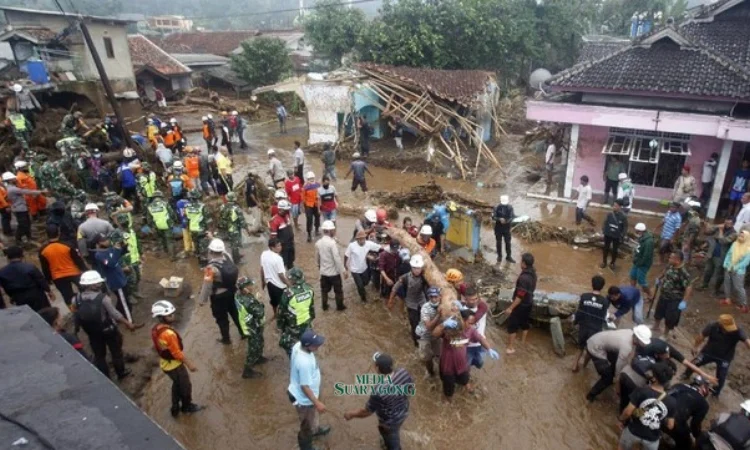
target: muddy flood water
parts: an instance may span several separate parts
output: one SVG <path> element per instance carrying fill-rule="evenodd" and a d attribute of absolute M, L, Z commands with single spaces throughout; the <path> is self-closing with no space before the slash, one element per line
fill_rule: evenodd
<path fill-rule="evenodd" d="M 487 337 L 502 356 L 500 361 L 487 360 L 482 370 L 471 370 L 477 389 L 473 396 L 459 390 L 451 404 L 443 402 L 439 380 L 428 378 L 408 335 L 408 322 L 397 308 L 390 313 L 372 292 L 370 303 L 360 304 L 351 279 L 345 281 L 346 312 L 322 311 L 317 297 L 314 328 L 328 339 L 317 355 L 322 375 L 321 398 L 328 408 L 320 423 L 333 426 L 332 433 L 316 444 L 329 449 L 379 449 L 376 417 L 345 422 L 343 412 L 362 407 L 367 397 L 334 397 L 334 383 L 354 384 L 356 375 L 371 372 L 370 357 L 376 350 L 391 353 L 398 367 L 404 367 L 416 378 L 416 395 L 411 400 L 411 412 L 402 429 L 402 444 L 405 449 L 616 449 L 616 399 L 612 388 L 590 406 L 583 397 L 597 377 L 592 366 L 576 375 L 570 372 L 574 350 L 569 343 L 567 358 L 554 356 L 549 335 L 545 330 L 533 330 L 526 345 L 519 345 L 515 355 L 505 356 L 506 333 L 488 321 Z M 146 412 L 190 450 L 230 449 L 297 449 L 298 418 L 286 395 L 289 376 L 289 361 L 278 344 L 279 332 L 270 320 L 271 306 L 266 306 L 265 355 L 272 360 L 259 368 L 265 377 L 248 381 L 240 378 L 245 356 L 245 342 L 239 340 L 234 328 L 232 346 L 217 344 L 218 331 L 208 306 L 196 306 L 182 329 L 186 352 L 199 368 L 192 376 L 194 401 L 208 406 L 202 413 L 173 419 L 170 415 L 170 380 L 157 371 L 139 401 Z M 588 288 L 590 277 L 599 271 L 600 252 L 576 250 L 562 244 L 542 244 L 527 246 L 515 239 L 514 246 L 516 260 L 522 251 L 532 251 L 536 257 L 541 289 L 576 292 Z M 263 175 L 267 167 L 265 150 L 272 145 L 279 150 L 284 164 L 290 166 L 292 142 L 304 136 L 304 122 L 290 123 L 290 134 L 280 137 L 273 126 L 250 129 L 250 150 L 237 155 L 238 174 L 250 170 Z M 510 194 L 517 213 L 568 224 L 574 220 L 572 207 L 526 201 L 527 183 L 522 183 L 512 167 L 517 160 L 506 161 L 506 193 Z M 371 190 L 399 190 L 427 182 L 431 177 L 371 167 L 375 176 L 369 180 Z M 319 297 L 318 272 L 314 262 L 314 244 L 305 242 L 304 231 L 297 232 L 297 265 L 302 268 Z M 501 190 L 479 188 L 473 183 L 436 177 L 442 187 L 495 204 Z M 266 247 L 260 238 L 242 249 L 245 259 L 240 273 L 259 278 L 259 255 Z M 338 166 L 339 181 L 335 184 L 344 203 L 365 206 L 371 204 L 367 196 L 349 193 L 349 180 L 342 180 L 347 166 L 343 162 Z M 340 217 L 338 233 L 342 249 L 352 232 L 354 217 Z M 494 236 L 486 229 L 481 240 L 493 263 Z M 608 283 L 626 281 L 625 261 L 617 273 L 605 272 Z M 186 275 L 195 288 L 200 280 L 197 268 L 190 264 Z M 309 155 L 308 166 L 319 175 L 321 170 L 317 155 Z M 518 265 L 503 266 L 512 281 L 519 271 Z M 410 212 L 417 223 L 422 219 L 416 211 Z M 645 221 L 654 226 L 655 219 Z"/>

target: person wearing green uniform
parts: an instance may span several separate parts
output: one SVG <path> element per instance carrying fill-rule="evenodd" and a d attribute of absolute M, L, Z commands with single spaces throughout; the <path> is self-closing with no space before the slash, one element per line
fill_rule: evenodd
<path fill-rule="evenodd" d="M 141 245 L 136 233 L 132 229 L 128 230 L 124 230 L 122 235 L 125 246 L 124 248 L 126 252 L 123 256 L 123 269 L 126 275 L 127 281 L 127 290 L 131 298 L 131 303 L 135 304 L 132 298 L 142 299 L 143 298 L 139 293 L 139 286 L 141 279 L 141 254 L 142 252 Z"/>
<path fill-rule="evenodd" d="M 636 286 L 636 282 L 640 286 L 643 291 L 645 298 L 651 301 L 652 297 L 647 278 L 648 273 L 653 263 L 654 253 L 654 240 L 653 236 L 647 229 L 645 223 L 638 223 L 635 227 L 635 233 L 638 238 L 638 244 L 634 252 L 633 263 L 629 274 L 631 286 Z"/>
<path fill-rule="evenodd" d="M 257 378 L 263 375 L 252 368 L 256 365 L 264 363 L 269 360 L 263 356 L 264 339 L 263 334 L 264 330 L 265 316 L 264 305 L 257 299 L 255 289 L 255 283 L 250 277 L 241 277 L 237 283 L 237 292 L 235 295 L 235 301 L 243 334 L 247 337 L 247 354 L 244 369 L 242 375 L 243 378 Z"/>
<path fill-rule="evenodd" d="M 314 304 L 314 292 L 311 286 L 306 283 L 303 271 L 296 267 L 289 270 L 288 277 L 293 285 L 283 293 L 278 309 L 277 320 L 277 327 L 281 333 L 279 344 L 286 352 L 291 357 L 292 347 L 298 342 L 301 335 L 306 329 L 311 327 L 312 322 L 315 317 Z"/>
<path fill-rule="evenodd" d="M 224 241 L 229 243 L 232 249 L 232 256 L 235 264 L 239 264 L 241 257 L 240 250 L 242 242 L 242 234 L 243 229 L 249 235 L 250 231 L 241 208 L 237 203 L 236 193 L 230 191 L 226 196 L 227 202 L 221 206 L 218 225 L 219 237 Z"/>
<path fill-rule="evenodd" d="M 172 229 L 176 220 L 176 214 L 170 204 L 165 201 L 161 191 L 157 190 L 152 193 L 153 200 L 148 203 L 147 208 L 148 211 L 147 220 L 156 232 L 157 236 L 164 251 L 166 252 L 174 259 L 175 256 Z"/>
<path fill-rule="evenodd" d="M 687 212 L 685 216 L 686 221 L 683 222 L 682 245 L 682 251 L 684 255 L 685 264 L 690 266 L 692 254 L 692 249 L 696 246 L 698 237 L 700 233 L 702 226 L 701 218 L 699 213 L 700 203 L 696 202 L 688 202 L 687 205 L 690 208 Z"/>
<path fill-rule="evenodd" d="M 188 223 L 188 229 L 191 235 L 195 250 L 201 266 L 205 266 L 208 261 L 207 255 L 208 247 L 208 228 L 211 222 L 211 219 L 206 210 L 205 206 L 201 201 L 201 193 L 196 190 L 192 190 L 188 195 L 190 202 L 185 208 L 185 213 Z"/>
<path fill-rule="evenodd" d="M 666 329 L 665 335 L 669 335 L 678 326 L 682 310 L 686 308 L 689 299 L 692 293 L 691 280 L 690 275 L 685 267 L 683 253 L 678 251 L 672 253 L 669 258 L 668 263 L 664 273 L 661 278 L 661 294 L 655 309 L 655 322 L 652 328 L 657 333 L 660 329 L 661 321 L 664 320 Z"/>
<path fill-rule="evenodd" d="M 32 125 L 23 114 L 17 113 L 10 113 L 8 116 L 8 122 L 10 122 L 15 138 L 21 143 L 22 147 L 25 151 L 29 151 L 29 146 L 30 134 L 32 130 Z"/>
<path fill-rule="evenodd" d="M 138 193 L 146 204 L 150 203 L 154 197 L 157 190 L 157 175 L 152 171 L 149 163 L 143 162 L 141 165 L 141 169 L 137 176 L 137 185 Z"/>

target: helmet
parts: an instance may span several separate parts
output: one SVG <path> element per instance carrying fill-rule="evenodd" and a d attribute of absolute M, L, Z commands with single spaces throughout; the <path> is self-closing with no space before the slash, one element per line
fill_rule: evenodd
<path fill-rule="evenodd" d="M 432 234 L 432 227 L 429 225 L 423 225 L 420 230 L 419 234 L 422 235 L 427 235 L 431 236 Z"/>
<path fill-rule="evenodd" d="M 274 193 L 274 198 L 278 200 L 287 198 L 287 195 L 285 191 L 286 190 L 280 189 Z"/>
<path fill-rule="evenodd" d="M 203 121 L 207 121 L 208 119 L 208 117 L 206 116 L 202 116 L 201 120 Z"/>
<path fill-rule="evenodd" d="M 95 203 L 89 203 L 85 205 L 84 210 L 85 211 L 87 212 L 92 211 L 98 211 L 99 209 L 98 205 Z"/>
<path fill-rule="evenodd" d="M 375 210 L 371 209 L 370 209 L 365 212 L 364 216 L 367 221 L 373 223 L 377 221 L 377 215 Z"/>
<path fill-rule="evenodd" d="M 221 239 L 215 238 L 213 239 L 212 239 L 208 247 L 209 251 L 219 253 L 223 253 L 225 250 L 225 245 L 224 243 Z"/>
<path fill-rule="evenodd" d="M 152 124 L 154 123 L 153 120 L 154 119 L 148 118 L 147 120 L 147 124 L 151 125 Z"/>
<path fill-rule="evenodd" d="M 178 160 L 173 162 L 173 168 L 176 169 L 181 169 L 184 167 L 182 162 Z"/>
<path fill-rule="evenodd" d="M 249 285 L 255 285 L 255 283 L 253 279 L 249 277 L 243 276 L 238 279 L 237 284 L 237 289 L 241 289 Z"/>
<path fill-rule="evenodd" d="M 164 198 L 163 197 L 163 193 L 159 190 L 155 190 L 152 195 L 154 197 Z"/>
<path fill-rule="evenodd" d="M 290 269 L 288 273 L 289 278 L 293 283 L 298 284 L 304 282 L 304 273 L 300 268 L 296 267 Z"/>
<path fill-rule="evenodd" d="M 500 200 L 501 205 L 508 205 L 509 203 L 509 196 L 507 195 L 501 195 Z"/>
<path fill-rule="evenodd" d="M 430 297 L 435 297 L 440 295 L 441 289 L 438 287 L 430 287 L 427 291 L 427 296 Z"/>
<path fill-rule="evenodd" d="M 81 276 L 79 284 L 86 286 L 93 285 L 106 282 L 97 271 L 93 270 L 85 271 Z"/>
<path fill-rule="evenodd" d="M 232 116 L 236 116 L 238 115 L 238 111 L 234 110 L 236 111 L 232 111 L 231 114 Z"/>
<path fill-rule="evenodd" d="M 21 85 L 16 83 L 16 84 L 13 85 L 13 90 L 18 93 L 19 91 L 20 93 L 23 89 L 23 87 Z"/>
<path fill-rule="evenodd" d="M 314 179 L 315 177 L 315 176 L 314 172 L 310 171 L 309 170 L 306 174 L 306 179 Z"/>
<path fill-rule="evenodd" d="M 409 261 L 409 260 L 411 256 L 410 251 L 408 248 L 401 248 L 398 253 L 401 260 L 402 262 Z"/>
<path fill-rule="evenodd" d="M 4 172 L 2 175 L 2 180 L 5 181 L 11 181 L 16 179 L 16 175 L 10 172 Z"/>
<path fill-rule="evenodd" d="M 462 282 L 464 278 L 462 272 L 457 269 L 452 268 L 447 271 L 445 275 L 447 281 L 451 283 L 455 283 Z"/>
<path fill-rule="evenodd" d="M 360 153 L 356 152 L 354 154 L 353 152 L 352 158 L 357 159 L 361 157 Z"/>
<path fill-rule="evenodd" d="M 651 330 L 648 326 L 644 325 L 636 325 L 633 329 L 634 336 L 644 345 L 650 345 L 652 333 Z"/>
<path fill-rule="evenodd" d="M 152 305 L 151 313 L 154 318 L 168 316 L 174 313 L 176 309 L 172 303 L 166 300 L 159 300 Z"/>
<path fill-rule="evenodd" d="M 378 208 L 376 212 L 376 218 L 378 222 L 384 222 L 387 218 L 387 211 L 383 208 Z"/>
<path fill-rule="evenodd" d="M 413 256 L 412 256 L 410 260 L 410 266 L 413 268 L 423 268 L 424 266 L 424 260 L 422 256 L 418 254 Z"/>
<path fill-rule="evenodd" d="M 177 123 L 177 119 L 175 118 L 170 118 L 169 122 L 172 124 L 176 124 Z"/>
<path fill-rule="evenodd" d="M 328 231 L 335 230 L 336 227 L 335 226 L 334 222 L 330 220 L 327 220 L 322 223 L 321 228 L 322 231 Z"/>
<path fill-rule="evenodd" d="M 19 169 L 23 168 L 27 166 L 27 162 L 22 160 L 19 160 L 14 163 L 14 167 L 17 169 Z"/>
<path fill-rule="evenodd" d="M 237 200 L 237 196 L 235 192 L 230 192 L 226 194 L 227 201 L 231 202 L 235 202 Z"/>
<path fill-rule="evenodd" d="M 278 207 L 280 210 L 284 210 L 286 211 L 291 210 L 292 206 L 290 202 L 287 200 L 283 199 L 278 202 Z"/>
<path fill-rule="evenodd" d="M 273 155 L 275 154 L 275 150 L 273 149 L 268 149 L 267 154 L 267 155 L 271 156 L 269 155 Z"/>
<path fill-rule="evenodd" d="M 161 124 L 161 128 L 167 128 L 168 125 L 166 124 L 168 123 L 162 122 Z"/>
<path fill-rule="evenodd" d="M 212 114 L 208 114 L 207 117 L 209 119 L 213 119 L 213 118 Z"/>
<path fill-rule="evenodd" d="M 639 223 L 635 225 L 635 230 L 638 231 L 646 231 L 646 225 L 643 223 Z"/>
<path fill-rule="evenodd" d="M 740 406 L 744 413 L 746 414 L 750 414 L 750 400 L 745 400 Z"/>
<path fill-rule="evenodd" d="M 125 148 L 123 151 L 123 157 L 128 158 L 136 157 L 135 156 L 135 151 L 131 148 Z"/>

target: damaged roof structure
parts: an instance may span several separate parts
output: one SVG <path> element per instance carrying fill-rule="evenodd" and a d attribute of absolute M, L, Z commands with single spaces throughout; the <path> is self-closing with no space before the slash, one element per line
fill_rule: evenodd
<path fill-rule="evenodd" d="M 155 99 L 154 87 L 164 92 L 185 91 L 192 87 L 191 74 L 191 69 L 163 50 L 145 36 L 137 34 L 128 36 L 128 45 L 137 82 L 142 85 L 150 99 Z"/>

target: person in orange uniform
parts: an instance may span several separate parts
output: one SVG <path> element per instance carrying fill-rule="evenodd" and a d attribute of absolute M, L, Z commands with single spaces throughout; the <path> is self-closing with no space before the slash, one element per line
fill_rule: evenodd
<path fill-rule="evenodd" d="M 178 151 L 177 144 L 178 140 L 174 131 L 170 129 L 166 131 L 166 133 L 164 136 L 164 145 L 173 152 L 174 155 Z"/>
<path fill-rule="evenodd" d="M 184 150 L 186 155 L 183 161 L 186 173 L 195 189 L 201 189 L 200 174 L 200 157 L 193 147 L 187 146 Z"/>
<path fill-rule="evenodd" d="M 16 186 L 22 189 L 38 190 L 37 184 L 34 178 L 29 173 L 29 167 L 26 161 L 19 160 L 14 163 L 14 166 L 17 170 L 16 177 Z M 36 196 L 32 195 L 25 196 L 27 205 L 29 210 L 29 214 L 33 221 L 39 212 L 46 210 L 46 197 L 42 195 Z"/>
<path fill-rule="evenodd" d="M 0 183 L 0 221 L 2 225 L 2 233 L 6 236 L 12 236 L 11 220 L 12 216 L 10 205 L 7 195 L 7 190 L 3 183 Z"/>
<path fill-rule="evenodd" d="M 432 227 L 429 225 L 423 225 L 419 231 L 419 235 L 416 240 L 419 245 L 429 254 L 431 258 L 435 256 L 436 250 L 436 241 L 432 237 Z"/>
<path fill-rule="evenodd" d="M 83 272 L 87 270 L 86 264 L 80 254 L 79 250 L 67 243 L 60 241 L 60 231 L 57 225 L 51 224 L 46 229 L 48 241 L 39 251 L 39 258 L 42 271 L 45 277 L 48 282 L 53 282 L 61 294 L 66 304 L 69 308 L 76 293 L 73 288 L 74 284 L 80 291 L 80 277 Z"/>
<path fill-rule="evenodd" d="M 307 242 L 312 242 L 312 236 L 313 226 L 314 224 L 315 235 L 320 236 L 320 210 L 319 212 L 320 199 L 318 191 L 321 185 L 315 181 L 315 175 L 313 171 L 308 171 L 305 177 L 307 181 L 303 187 L 303 203 L 305 208 L 307 236 Z"/>
<path fill-rule="evenodd" d="M 159 321 L 152 329 L 151 334 L 154 347 L 160 358 L 160 368 L 173 381 L 172 392 L 172 400 L 171 413 L 174 418 L 181 412 L 189 414 L 201 411 L 204 407 L 192 402 L 192 387 L 188 370 L 194 373 L 198 369 L 187 357 L 183 352 L 183 344 L 181 336 L 171 325 L 175 320 L 176 309 L 171 302 L 164 300 L 159 300 L 152 305 L 152 316 Z"/>
<path fill-rule="evenodd" d="M 184 138 L 184 134 L 181 127 L 178 123 L 176 118 L 170 118 L 170 128 L 174 133 L 175 141 L 176 139 L 175 146 L 175 150 L 179 151 L 183 151 L 185 144 Z"/>
<path fill-rule="evenodd" d="M 207 147 L 207 151 L 210 155 L 214 145 L 215 135 L 215 126 L 208 116 L 202 116 L 202 135 Z"/>

